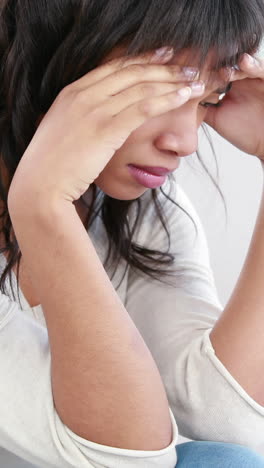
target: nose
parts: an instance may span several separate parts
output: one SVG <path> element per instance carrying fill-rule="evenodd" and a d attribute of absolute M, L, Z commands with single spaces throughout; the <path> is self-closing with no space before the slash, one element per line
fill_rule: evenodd
<path fill-rule="evenodd" d="M 198 147 L 198 137 L 197 128 L 191 132 L 189 131 L 185 131 L 180 134 L 177 132 L 164 132 L 155 139 L 154 144 L 159 151 L 169 154 L 181 157 L 190 155 L 196 151 Z"/>

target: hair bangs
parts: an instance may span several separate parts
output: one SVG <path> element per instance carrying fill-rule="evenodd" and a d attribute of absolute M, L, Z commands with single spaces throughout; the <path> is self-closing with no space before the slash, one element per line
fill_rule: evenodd
<path fill-rule="evenodd" d="M 255 53 L 259 48 L 264 32 L 264 5 L 262 0 L 258 0 L 254 2 L 246 2 L 239 0 L 183 0 L 179 1 L 171 0 L 164 1 L 151 0 L 148 4 L 145 14 L 141 19 L 136 33 L 127 48 L 126 55 L 138 55 L 165 46 L 173 46 L 175 57 L 184 50 L 188 50 L 186 65 L 196 65 L 202 70 L 211 52 L 212 58 L 211 66 L 213 70 L 218 71 L 223 67 L 236 65 L 241 57 L 246 52 L 250 54 Z"/>

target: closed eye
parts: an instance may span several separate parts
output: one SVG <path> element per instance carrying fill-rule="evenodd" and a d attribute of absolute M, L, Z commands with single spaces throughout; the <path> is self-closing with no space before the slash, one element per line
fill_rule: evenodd
<path fill-rule="evenodd" d="M 220 101 L 217 103 L 203 102 L 199 103 L 199 105 L 206 108 L 213 107 L 219 107 L 221 105 L 221 101 Z"/>
<path fill-rule="evenodd" d="M 227 88 L 226 90 L 223 90 L 222 94 L 220 90 L 219 97 L 219 101 L 216 103 L 206 102 L 204 101 L 199 104 L 201 106 L 206 108 L 213 107 L 220 107 L 222 103 L 222 101 L 231 88 L 232 87 L 232 83 L 230 83 Z"/>

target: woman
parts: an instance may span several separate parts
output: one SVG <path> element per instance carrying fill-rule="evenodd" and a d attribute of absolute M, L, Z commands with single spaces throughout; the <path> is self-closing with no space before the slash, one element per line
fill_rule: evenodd
<path fill-rule="evenodd" d="M 1 361 L 0 406 L 0 445 L 36 466 L 43 467 L 174 467 L 207 466 L 264 467 L 263 457 L 256 451 L 264 444 L 263 372 L 263 300 L 262 290 L 263 260 L 263 203 L 245 270 L 227 307 L 223 310 L 217 296 L 202 225 L 191 203 L 172 177 L 182 157 L 197 151 L 197 129 L 205 121 L 237 147 L 258 158 L 263 168 L 264 144 L 262 125 L 264 113 L 264 61 L 250 62 L 258 48 L 264 29 L 264 7 L 261 0 L 220 1 L 216 0 L 135 1 L 89 0 L 32 2 L 28 0 L 4 0 L 1 5 L 1 132 L 1 250 L 0 357 Z M 181 434 L 198 441 L 177 445 L 178 429 Z M 171 184 L 170 194 L 166 194 L 168 173 Z M 168 55 L 160 54 L 165 46 Z"/>

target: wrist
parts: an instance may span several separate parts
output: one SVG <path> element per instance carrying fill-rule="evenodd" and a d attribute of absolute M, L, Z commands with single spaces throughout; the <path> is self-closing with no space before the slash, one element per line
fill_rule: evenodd
<path fill-rule="evenodd" d="M 49 193 L 44 195 L 40 193 L 41 192 L 30 187 L 30 191 L 27 187 L 27 189 L 12 189 L 12 192 L 8 194 L 8 209 L 11 219 L 20 220 L 25 223 L 33 218 L 50 221 L 57 219 L 57 217 L 68 212 L 74 212 L 76 211 L 73 203 L 53 195 Z"/>

